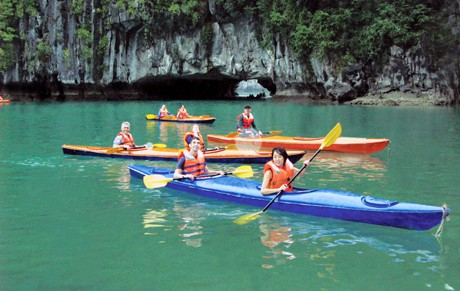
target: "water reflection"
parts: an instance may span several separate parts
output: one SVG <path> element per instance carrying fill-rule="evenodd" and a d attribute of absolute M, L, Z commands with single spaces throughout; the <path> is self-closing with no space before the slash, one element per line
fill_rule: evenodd
<path fill-rule="evenodd" d="M 181 236 L 186 245 L 197 248 L 202 246 L 202 237 L 203 233 L 202 229 L 201 222 L 205 220 L 205 216 L 203 214 L 204 207 L 203 204 L 181 204 L 185 201 L 175 201 L 173 209 L 174 213 L 179 216 L 182 222 L 178 227 L 178 229 L 180 232 L 179 236 Z"/>
<path fill-rule="evenodd" d="M 346 222 L 333 223 L 328 220 L 313 218 L 309 217 L 309 223 L 290 222 L 286 220 L 280 222 L 278 218 L 265 216 L 256 220 L 261 233 L 260 238 L 261 244 L 268 249 L 267 253 L 261 257 L 268 261 L 262 264 L 262 268 L 274 268 L 279 265 L 283 265 L 295 259 L 306 259 L 319 269 L 316 273 L 318 277 L 334 280 L 334 270 L 338 261 L 337 255 L 345 249 L 358 254 L 372 254 L 375 250 L 391 258 L 393 262 L 398 263 L 410 261 L 414 263 L 427 264 L 428 269 L 439 269 L 440 259 L 440 244 L 433 235 L 425 232 L 418 232 L 357 224 Z"/>

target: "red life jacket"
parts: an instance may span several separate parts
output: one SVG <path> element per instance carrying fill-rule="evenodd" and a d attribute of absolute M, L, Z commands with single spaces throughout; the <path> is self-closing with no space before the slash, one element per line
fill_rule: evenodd
<path fill-rule="evenodd" d="M 198 152 L 196 157 L 193 157 L 189 151 L 184 149 L 183 154 L 185 158 L 184 169 L 182 174 L 191 174 L 194 176 L 205 174 L 206 170 L 206 163 L 205 158 L 203 152 L 199 151 Z"/>
<path fill-rule="evenodd" d="M 189 117 L 189 116 L 186 109 L 180 109 L 179 108 L 177 117 L 180 119 L 186 118 Z"/>
<path fill-rule="evenodd" d="M 162 110 L 160 109 L 158 118 L 162 118 L 169 115 L 169 112 L 166 110 Z"/>
<path fill-rule="evenodd" d="M 266 171 L 271 170 L 272 174 L 272 177 L 268 184 L 267 188 L 272 189 L 276 189 L 283 185 L 288 183 L 294 175 L 295 170 L 293 164 L 287 159 L 285 163 L 284 167 L 280 168 L 281 167 L 276 166 L 273 160 L 268 162 L 264 165 L 264 169 L 263 173 L 265 174 Z M 284 191 L 292 191 L 292 185 L 291 185 Z"/>
<path fill-rule="evenodd" d="M 122 145 L 129 145 L 130 147 L 134 147 L 135 145 L 133 136 L 129 133 L 127 134 L 123 134 L 125 133 L 121 132 L 117 135 L 122 137 Z"/>
<path fill-rule="evenodd" d="M 243 117 L 242 122 L 242 124 L 243 128 L 247 129 L 251 128 L 253 121 L 254 123 L 254 118 L 251 112 L 249 116 L 247 116 L 243 113 L 241 113 L 237 118 L 237 122 L 239 122 L 241 116 Z"/>

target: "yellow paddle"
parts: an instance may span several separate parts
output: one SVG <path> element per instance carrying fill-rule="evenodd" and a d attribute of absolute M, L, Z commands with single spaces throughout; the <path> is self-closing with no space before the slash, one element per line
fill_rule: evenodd
<path fill-rule="evenodd" d="M 150 120 L 154 119 L 158 119 L 160 120 L 164 119 L 169 120 L 177 118 L 173 115 L 170 115 L 162 117 L 163 118 L 158 118 L 158 116 L 153 114 L 146 114 L 146 119 Z"/>
<path fill-rule="evenodd" d="M 154 175 L 148 175 L 144 176 L 143 181 L 146 187 L 147 188 L 151 189 L 152 188 L 160 188 L 165 186 L 170 182 L 176 180 L 182 180 L 186 178 L 167 178 L 162 175 L 156 174 L 152 174 Z M 251 166 L 248 165 L 244 165 L 237 168 L 233 171 L 224 173 L 224 175 L 229 175 L 231 174 L 241 178 L 249 178 L 253 176 L 253 171 Z M 205 175 L 201 177 L 209 177 L 216 176 L 216 175 Z M 199 175 L 197 178 L 200 177 Z"/>
<path fill-rule="evenodd" d="M 273 130 L 275 131 L 269 131 L 263 132 L 261 133 L 265 136 L 272 136 L 280 134 L 283 131 L 279 130 Z M 232 138 L 238 137 L 241 132 L 232 132 L 228 134 L 227 137 Z"/>
<path fill-rule="evenodd" d="M 137 149 L 146 148 L 150 149 L 151 148 L 165 148 L 168 146 L 165 144 L 155 144 L 147 143 L 146 146 L 135 147 L 131 149 Z M 107 152 L 105 153 L 110 155 L 116 153 L 116 152 L 124 150 L 124 148 L 122 147 L 114 147 L 116 148 L 111 148 L 106 151 Z"/>
<path fill-rule="evenodd" d="M 319 154 L 324 147 L 331 146 L 340 136 L 342 131 L 340 123 L 337 123 L 335 127 L 328 133 L 320 147 L 310 159 L 310 162 Z M 274 202 L 278 198 L 282 195 L 283 191 L 279 191 L 275 197 L 260 211 L 242 216 L 234 220 L 234 223 L 242 225 L 247 223 L 258 218 L 260 214 L 264 213 Z M 289 182 L 288 185 L 292 183 L 297 177 L 306 167 L 305 164 Z"/>

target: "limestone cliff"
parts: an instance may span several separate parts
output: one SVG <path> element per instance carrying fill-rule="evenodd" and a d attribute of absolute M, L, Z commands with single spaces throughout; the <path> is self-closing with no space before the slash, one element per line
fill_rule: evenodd
<path fill-rule="evenodd" d="M 369 94 L 377 94 L 395 90 L 416 92 L 429 91 L 438 92 L 457 100 L 459 68 L 453 67 L 438 68 L 431 70 L 426 67 L 423 58 L 414 56 L 398 47 L 392 49 L 389 62 L 376 71 L 369 71 L 368 65 L 357 65 L 338 71 L 329 61 L 312 58 L 306 61 L 297 59 L 286 41 L 277 35 L 270 45 L 261 45 L 258 37 L 265 28 L 244 13 L 240 17 L 229 19 L 222 16 L 214 0 L 199 1 L 202 18 L 196 23 L 173 28 L 179 23 L 158 17 L 153 27 L 138 15 L 129 13 L 117 7 L 116 3 L 98 0 L 84 0 L 76 11 L 72 0 L 40 0 L 36 14 L 21 18 L 19 26 L 23 40 L 16 43 L 17 61 L 14 66 L 0 74 L 3 94 L 19 92 L 31 98 L 66 100 L 75 99 L 139 99 L 176 97 L 181 98 L 219 98 L 234 95 L 237 83 L 242 80 L 256 79 L 274 95 L 302 95 L 315 99 L 328 99 L 341 103 Z"/>

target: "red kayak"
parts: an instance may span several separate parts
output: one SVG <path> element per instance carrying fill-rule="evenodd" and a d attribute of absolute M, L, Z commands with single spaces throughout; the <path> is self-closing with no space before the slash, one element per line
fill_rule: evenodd
<path fill-rule="evenodd" d="M 211 134 L 206 136 L 209 142 L 232 144 L 236 144 L 239 148 L 242 146 L 249 146 L 270 149 L 274 147 L 281 146 L 287 149 L 296 150 L 318 150 L 325 138 L 321 137 L 315 138 L 283 136 L 265 136 L 257 138 L 239 137 L 233 134 L 225 135 L 215 135 Z M 339 137 L 332 145 L 323 149 L 325 151 L 330 151 L 363 154 L 371 154 L 382 150 L 390 143 L 390 139 L 380 138 L 365 138 Z"/>

